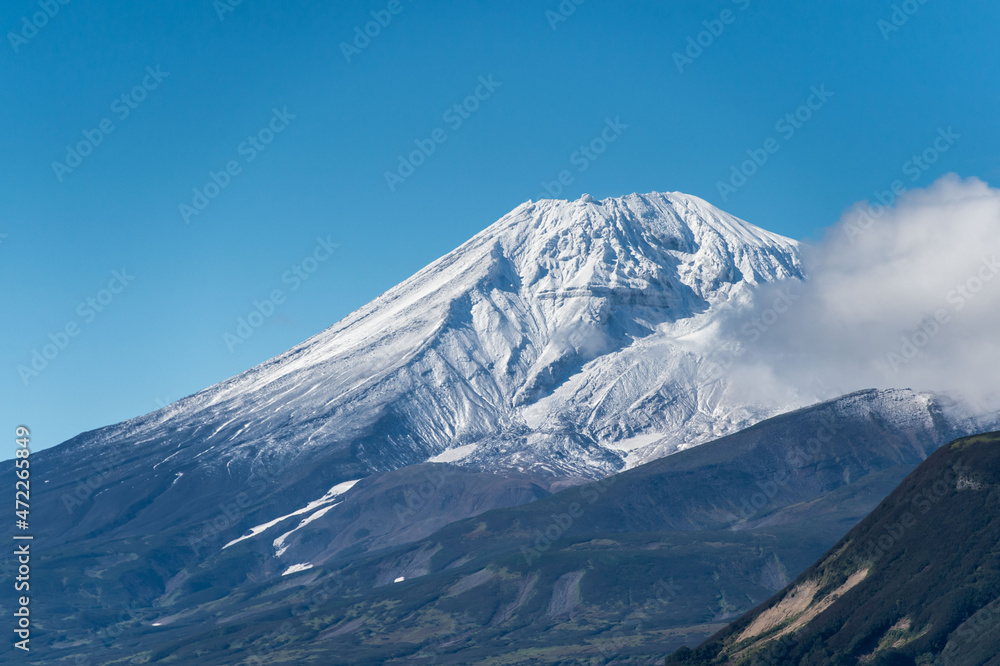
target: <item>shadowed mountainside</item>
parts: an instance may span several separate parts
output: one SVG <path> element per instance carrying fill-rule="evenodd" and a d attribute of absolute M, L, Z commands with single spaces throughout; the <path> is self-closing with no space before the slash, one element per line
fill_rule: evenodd
<path fill-rule="evenodd" d="M 216 553 L 201 566 L 185 568 L 182 578 L 157 583 L 144 560 L 148 542 L 135 540 L 112 544 L 112 549 L 136 554 L 99 563 L 75 561 L 71 549 L 53 555 L 52 569 L 64 580 L 84 579 L 84 568 L 97 581 L 146 581 L 149 590 L 132 585 L 73 615 L 44 611 L 59 616 L 58 641 L 66 657 L 91 654 L 99 648 L 113 655 L 166 663 L 179 659 L 214 665 L 266 654 L 266 663 L 375 663 L 402 660 L 414 663 L 577 663 L 588 660 L 646 663 L 683 645 L 694 645 L 785 586 L 868 513 L 922 460 L 969 425 L 950 420 L 937 397 L 905 391 L 865 391 L 775 418 L 741 432 L 597 482 L 572 487 L 519 507 L 495 510 L 454 523 L 408 545 L 367 552 L 365 544 L 276 580 L 254 572 L 268 563 L 269 538 L 253 537 Z M 338 507 L 298 532 L 303 544 L 328 543 Z M 154 600 L 130 622 L 115 623 L 113 607 L 141 594 Z M 118 632 L 113 646 L 100 646 L 96 639 L 109 621 Z M 163 535 L 155 548 L 160 552 L 170 535 Z"/>
<path fill-rule="evenodd" d="M 679 650 L 667 664 L 756 664 L 793 663 L 807 666 L 833 664 L 937 664 L 951 666 L 1000 665 L 1000 432 L 962 438 L 941 448 L 911 474 L 860 524 L 779 594 L 735 622 L 695 650 Z"/>

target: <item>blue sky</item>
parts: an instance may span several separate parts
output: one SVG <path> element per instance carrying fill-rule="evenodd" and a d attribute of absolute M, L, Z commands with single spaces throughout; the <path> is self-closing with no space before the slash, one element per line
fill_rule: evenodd
<path fill-rule="evenodd" d="M 738 1 L 612 2 L 419 2 L 287 2 L 208 0 L 134 4 L 13 0 L 0 8 L 0 82 L 5 96 L 0 111 L 0 268 L 4 282 L 2 433 L 28 424 L 36 449 L 54 445 L 82 431 L 136 416 L 249 368 L 328 326 L 433 260 L 563 177 L 563 198 L 677 190 L 694 194 L 758 225 L 799 239 L 817 238 L 849 206 L 898 180 L 924 187 L 945 172 L 1000 181 L 996 31 L 1000 5 L 940 1 L 819 3 Z M 725 197 L 718 187 L 750 156 L 766 161 Z M 239 319 L 261 323 L 237 343 Z M 940 151 L 933 142 L 947 128 L 957 137 Z M 928 149 L 933 165 L 911 161 Z"/>

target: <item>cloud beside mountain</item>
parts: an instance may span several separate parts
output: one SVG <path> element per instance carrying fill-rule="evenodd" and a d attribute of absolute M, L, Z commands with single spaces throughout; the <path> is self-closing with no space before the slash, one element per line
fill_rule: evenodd
<path fill-rule="evenodd" d="M 742 341 L 742 349 L 731 369 L 735 390 L 769 395 L 772 399 L 808 402 L 868 387 L 956 391 L 981 406 L 1000 403 L 1000 340 L 1000 191 L 977 179 L 946 175 L 927 188 L 903 193 L 891 208 L 858 204 L 847 211 L 818 244 L 802 247 L 807 279 L 803 282 L 764 285 L 756 292 L 752 311 L 732 314 L 721 327 Z"/>

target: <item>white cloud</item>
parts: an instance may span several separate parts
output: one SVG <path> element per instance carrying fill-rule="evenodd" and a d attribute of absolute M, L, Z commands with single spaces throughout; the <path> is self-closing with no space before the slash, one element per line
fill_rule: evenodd
<path fill-rule="evenodd" d="M 979 180 L 947 175 L 925 189 L 905 193 L 892 208 L 873 218 L 865 204 L 852 207 L 821 241 L 803 251 L 808 280 L 802 284 L 765 286 L 755 297 L 755 311 L 738 315 L 725 324 L 730 334 L 743 342 L 743 352 L 731 370 L 735 390 L 786 402 L 792 395 L 803 403 L 869 387 L 959 391 L 971 399 L 991 400 L 1000 395 L 1000 219 L 1000 191 Z M 776 289 L 791 289 L 799 298 L 782 313 L 766 312 L 775 302 Z M 771 325 L 748 324 L 760 316 Z"/>

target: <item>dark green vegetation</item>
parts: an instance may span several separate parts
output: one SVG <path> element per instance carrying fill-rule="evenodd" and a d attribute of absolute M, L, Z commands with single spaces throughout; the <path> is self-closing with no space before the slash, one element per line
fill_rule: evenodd
<path fill-rule="evenodd" d="M 132 522 L 107 533 L 94 528 L 72 539 L 50 537 L 38 560 L 38 649 L 31 654 L 35 662 L 220 664 L 257 663 L 568 663 L 649 662 L 683 645 L 695 645 L 782 588 L 876 506 L 913 468 L 963 427 L 947 420 L 936 404 L 912 393 L 869 391 L 778 417 L 741 432 L 595 483 L 574 487 L 519 507 L 496 510 L 453 523 L 411 543 L 370 550 L 372 535 L 406 531 L 408 520 L 422 521 L 422 513 L 384 515 L 389 504 L 367 493 L 382 523 L 364 526 L 361 514 L 338 517 L 351 532 L 346 549 L 313 568 L 282 577 L 266 537 L 220 550 L 242 527 L 203 542 L 195 556 L 189 542 L 191 528 L 176 527 L 144 532 Z M 471 492 L 470 479 L 460 474 L 441 497 L 425 500 L 445 507 L 467 497 L 447 494 L 460 486 Z M 300 531 L 303 543 L 330 543 L 330 525 Z"/>
<path fill-rule="evenodd" d="M 899 485 L 869 516 L 782 592 L 735 622 L 695 650 L 681 650 L 668 659 L 667 664 L 860 664 L 939 664 L 951 666 L 1000 665 L 1000 432 L 960 439 L 938 450 Z M 794 604 L 794 597 L 807 601 L 812 591 L 811 603 Z M 798 622 L 797 631 L 787 630 Z"/>

